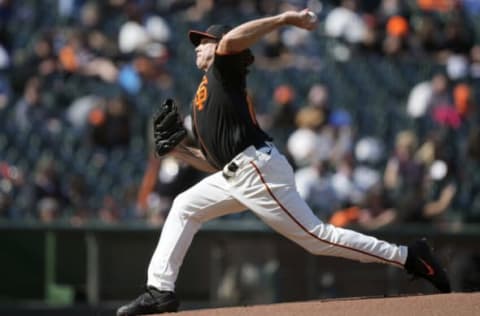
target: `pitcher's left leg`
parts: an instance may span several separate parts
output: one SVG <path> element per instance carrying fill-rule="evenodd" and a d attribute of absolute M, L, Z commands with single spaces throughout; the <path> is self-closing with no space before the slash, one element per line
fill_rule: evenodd
<path fill-rule="evenodd" d="M 170 291 L 174 291 L 175 282 L 184 258 L 196 233 L 200 228 L 203 223 L 218 217 L 243 211 L 245 207 L 232 197 L 229 191 L 229 187 L 221 173 L 218 172 L 203 179 L 198 183 L 176 197 L 163 227 L 159 241 L 150 262 L 148 269 L 148 285 L 161 290 Z"/>
<path fill-rule="evenodd" d="M 338 228 L 332 225 L 324 223 L 318 219 L 296 190 L 292 168 L 281 154 L 274 151 L 270 160 L 265 164 L 254 161 L 250 162 L 250 171 L 244 170 L 242 178 L 235 184 L 237 194 L 234 194 L 238 200 L 249 208 L 271 227 L 278 232 L 300 245 L 308 251 L 317 255 L 335 256 L 365 262 L 377 262 L 390 264 L 403 268 L 407 255 L 407 247 L 397 245 L 347 229 Z"/>

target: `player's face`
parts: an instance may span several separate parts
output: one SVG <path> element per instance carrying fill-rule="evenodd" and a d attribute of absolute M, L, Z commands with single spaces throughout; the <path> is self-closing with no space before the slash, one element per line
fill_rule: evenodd
<path fill-rule="evenodd" d="M 206 71 L 211 65 L 213 61 L 217 44 L 217 41 L 207 38 L 203 38 L 200 43 L 195 49 L 196 57 L 196 64 L 199 69 Z"/>

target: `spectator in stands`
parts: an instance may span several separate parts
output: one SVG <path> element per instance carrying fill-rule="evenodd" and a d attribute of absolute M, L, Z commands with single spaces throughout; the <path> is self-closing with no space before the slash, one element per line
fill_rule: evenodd
<path fill-rule="evenodd" d="M 26 172 L 14 164 L 4 161 L 0 161 L 0 191 L 3 195 L 3 204 L 4 212 L 2 216 L 6 216 L 11 220 L 20 220 L 27 217 L 32 211 L 29 207 L 26 196 L 27 197 L 30 190 L 27 187 L 27 182 L 25 178 Z M 18 203 L 19 199 L 22 203 Z"/>
<path fill-rule="evenodd" d="M 448 138 L 443 136 L 440 132 L 432 134 L 422 145 L 419 149 L 416 155 L 425 167 L 425 176 L 423 186 L 418 189 L 424 192 L 423 199 L 423 207 L 420 219 L 426 221 L 432 221 L 440 218 L 442 214 L 445 214 L 453 203 L 458 189 L 457 178 L 456 163 L 452 158 L 454 154 L 449 150 L 447 142 Z"/>
<path fill-rule="evenodd" d="M 426 57 L 427 56 L 432 56 L 436 57 L 437 54 L 442 47 L 442 42 L 441 33 L 438 31 L 441 27 L 439 22 L 431 15 L 421 12 L 411 18 L 414 19 L 418 19 L 419 22 L 415 24 L 412 24 L 412 35 L 410 43 L 411 43 L 411 51 L 414 56 Z"/>
<path fill-rule="evenodd" d="M 364 200 L 365 196 L 360 184 L 354 176 L 355 164 L 353 157 L 346 155 L 340 159 L 336 161 L 335 170 L 331 180 L 334 192 L 336 196 L 340 202 L 341 209 L 350 207 L 354 205 L 358 205 Z"/>
<path fill-rule="evenodd" d="M 438 110 L 435 109 L 452 103 L 449 91 L 449 81 L 445 74 L 440 72 L 435 74 L 431 80 L 418 83 L 412 88 L 409 94 L 407 104 L 407 114 L 414 119 L 416 124 L 416 133 L 421 137 L 423 137 L 433 124 L 433 113 Z"/>
<path fill-rule="evenodd" d="M 15 173 L 14 168 L 4 161 L 0 161 L 0 219 L 8 220 L 14 218 L 13 201 Z"/>
<path fill-rule="evenodd" d="M 99 96 L 95 95 L 84 95 L 80 97 L 75 99 L 68 107 L 65 112 L 65 117 L 68 123 L 71 127 L 73 131 L 83 136 L 85 131 L 89 126 L 89 116 L 91 111 L 100 108 L 104 107 L 105 99 Z"/>
<path fill-rule="evenodd" d="M 124 184 L 121 189 L 121 193 L 119 199 L 118 197 L 118 202 L 120 206 L 120 220 L 126 221 L 133 220 L 137 220 L 139 212 L 138 207 L 138 197 L 139 185 L 137 181 L 132 181 L 132 182 Z"/>
<path fill-rule="evenodd" d="M 405 52 L 408 48 L 408 42 L 409 24 L 406 18 L 400 15 L 396 15 L 389 18 L 386 24 L 386 35 L 384 39 L 383 38 L 382 49 L 383 53 L 388 56 L 399 56 Z"/>
<path fill-rule="evenodd" d="M 335 161 L 340 160 L 352 153 L 353 135 L 351 127 L 351 118 L 349 113 L 342 109 L 335 109 L 330 113 L 329 109 L 322 108 L 318 106 L 308 106 L 301 109 L 297 114 L 296 121 L 298 128 L 289 138 L 287 145 L 291 155 L 301 158 L 300 163 L 305 158 L 310 159 L 314 157 L 321 160 Z M 307 139 L 301 140 L 303 134 Z M 304 146 L 299 145 L 303 142 Z"/>
<path fill-rule="evenodd" d="M 104 223 L 111 224 L 116 223 L 120 220 L 121 214 L 120 205 L 119 207 L 118 203 L 115 198 L 111 195 L 106 195 L 103 199 L 102 204 L 98 211 L 98 220 L 99 220 Z"/>
<path fill-rule="evenodd" d="M 356 225 L 369 230 L 382 228 L 383 227 L 395 223 L 398 217 L 398 213 L 385 191 L 382 183 L 378 183 L 367 191 L 362 201 L 354 205 L 335 211 L 332 215 L 329 222 L 335 226 L 346 227 Z"/>
<path fill-rule="evenodd" d="M 333 109 L 328 118 L 328 124 L 324 126 L 320 132 L 319 136 L 331 144 L 330 151 L 330 155 L 329 159 L 332 161 L 337 161 L 352 155 L 353 147 L 353 141 L 354 133 L 352 129 L 352 119 L 350 113 L 344 109 Z"/>
<path fill-rule="evenodd" d="M 33 212 L 33 218 L 37 219 L 43 222 L 48 222 L 48 223 L 61 218 L 66 215 L 65 208 L 70 204 L 66 192 L 66 188 L 62 182 L 61 176 L 56 167 L 56 162 L 53 158 L 46 156 L 42 156 L 39 160 L 36 166 L 34 175 L 31 183 L 26 184 L 28 191 L 22 193 L 25 205 L 24 206 L 25 211 L 31 214 Z"/>
<path fill-rule="evenodd" d="M 92 212 L 88 203 L 89 199 L 88 198 L 92 193 L 88 188 L 85 178 L 81 175 L 77 174 L 70 177 L 69 182 L 67 188 L 67 198 L 70 204 L 66 207 L 69 211 L 70 223 L 74 225 L 82 225 L 89 221 L 92 217 Z"/>
<path fill-rule="evenodd" d="M 342 209 L 340 208 L 334 213 L 330 221 L 335 225 L 346 226 L 354 224 L 359 225 L 363 228 L 368 229 L 376 229 L 396 222 L 398 217 L 398 213 L 394 206 L 393 202 L 388 195 L 382 182 L 381 174 L 378 170 L 383 160 L 383 152 L 384 148 L 379 140 L 373 137 L 364 137 L 357 142 L 355 146 L 355 158 L 356 164 L 353 173 L 352 179 L 360 193 L 356 201 L 352 205 Z"/>
<path fill-rule="evenodd" d="M 319 154 L 318 145 L 318 139 L 316 133 L 310 129 L 306 128 L 297 128 L 289 137 L 286 144 L 287 157 L 289 157 L 293 162 L 292 166 L 296 169 L 306 167 L 314 161 L 321 158 Z"/>
<path fill-rule="evenodd" d="M 398 211 L 402 221 L 416 221 L 420 219 L 422 215 L 423 199 L 423 192 L 422 192 L 424 176 L 424 167 L 420 161 L 414 156 L 417 149 L 418 143 L 416 135 L 410 129 L 397 134 L 394 151 L 388 159 L 384 174 L 384 184 L 390 199 L 395 202 L 395 207 Z"/>
<path fill-rule="evenodd" d="M 378 229 L 397 222 L 398 212 L 394 207 L 394 203 L 389 197 L 382 182 L 381 181 L 368 189 L 363 200 L 360 204 L 360 211 L 358 220 L 358 224 L 365 229 Z"/>
<path fill-rule="evenodd" d="M 292 64 L 293 60 L 293 56 L 284 43 L 279 30 L 277 30 L 270 33 L 262 40 L 261 45 L 261 51 L 256 57 L 256 61 L 259 68 L 273 71 L 282 69 L 288 67 Z"/>
<path fill-rule="evenodd" d="M 325 23 L 325 31 L 327 35 L 350 44 L 359 44 L 363 42 L 365 38 L 367 28 L 362 18 L 357 10 L 358 8 L 357 1 L 353 0 L 342 0 L 340 5 L 331 11 L 326 18 Z"/>
<path fill-rule="evenodd" d="M 169 210 L 174 198 L 187 188 L 195 184 L 204 174 L 178 160 L 166 157 L 168 158 L 163 159 L 158 174 L 158 179 L 155 190 L 162 201 L 162 205 Z M 167 215 L 167 209 L 162 210 L 165 216 Z"/>
<path fill-rule="evenodd" d="M 32 207 L 37 208 L 39 217 L 45 216 L 45 220 L 52 220 L 58 216 L 61 216 L 65 207 L 70 204 L 67 194 L 65 185 L 63 181 L 62 176 L 57 168 L 55 159 L 50 157 L 45 156 L 40 159 L 37 164 L 33 181 L 33 196 Z M 40 201 L 45 201 L 41 206 Z M 45 214 L 42 213 L 45 209 Z"/>
<path fill-rule="evenodd" d="M 440 72 L 434 75 L 431 80 L 432 94 L 430 101 L 429 108 L 434 108 L 440 105 L 447 104 L 451 104 L 451 95 L 449 89 L 449 81 L 445 74 Z"/>
<path fill-rule="evenodd" d="M 49 224 L 59 220 L 60 214 L 60 207 L 58 202 L 55 198 L 49 197 L 44 197 L 39 200 L 37 204 L 37 212 L 38 220 L 42 223 Z"/>
<path fill-rule="evenodd" d="M 379 138 L 370 136 L 366 136 L 359 139 L 356 143 L 354 149 L 354 154 L 356 165 L 354 172 L 354 177 L 363 191 L 367 191 L 372 187 L 381 182 L 381 175 L 379 171 L 383 162 L 385 154 L 384 153 L 385 147 Z"/>
<path fill-rule="evenodd" d="M 320 83 L 315 83 L 310 87 L 308 91 L 307 98 L 306 107 L 315 107 L 320 109 L 323 113 L 324 118 L 328 121 L 330 114 L 331 110 L 329 98 L 329 92 L 328 87 Z"/>
<path fill-rule="evenodd" d="M 164 222 L 174 198 L 179 194 L 202 178 L 204 174 L 172 157 L 167 157 L 161 160 L 151 157 L 148 162 L 137 197 L 137 214 L 146 219 L 152 224 L 156 225 Z"/>
<path fill-rule="evenodd" d="M 295 121 L 297 128 L 294 132 L 289 135 L 286 144 L 287 156 L 292 157 L 294 161 L 294 167 L 304 167 L 319 160 L 328 160 L 331 144 L 326 140 L 320 138 L 318 133 L 320 129 L 325 123 L 325 118 L 321 109 L 314 107 L 304 107 L 296 115 Z"/>
<path fill-rule="evenodd" d="M 295 102 L 295 97 L 296 97 L 294 89 L 291 85 L 282 84 L 276 87 L 273 93 L 271 113 L 269 122 L 266 128 L 280 148 L 283 149 L 288 137 L 293 131 L 295 128 L 295 117 L 297 110 Z"/>
<path fill-rule="evenodd" d="M 471 60 L 470 69 L 470 76 L 474 79 L 479 79 L 480 77 L 480 43 L 476 43 L 472 48 L 470 52 L 470 62 Z"/>
<path fill-rule="evenodd" d="M 450 161 L 446 162 L 441 160 L 436 160 L 430 165 L 426 186 L 426 201 L 423 210 L 423 217 L 427 219 L 432 220 L 439 218 L 442 215 L 447 213 L 449 209 L 453 204 L 458 190 L 458 187 L 455 175 L 455 163 Z"/>
<path fill-rule="evenodd" d="M 97 108 L 90 113 L 91 134 L 92 140 L 94 144 L 105 148 L 110 149 L 121 146 L 128 146 L 130 139 L 130 110 L 126 99 L 121 97 L 117 97 L 107 100 L 105 109 Z"/>
<path fill-rule="evenodd" d="M 450 12 L 450 16 L 445 25 L 443 30 L 444 36 L 444 49 L 453 54 L 457 54 L 465 56 L 468 55 L 473 45 L 473 37 L 468 25 L 466 24 L 468 20 L 465 15 L 463 11 L 459 8 Z"/>
<path fill-rule="evenodd" d="M 164 45 L 170 40 L 171 35 L 171 31 L 170 27 L 165 19 L 142 8 L 140 3 L 130 2 L 127 6 L 127 12 L 128 20 L 121 25 L 118 36 L 118 46 L 122 54 L 147 53 L 160 47 L 165 49 Z"/>
<path fill-rule="evenodd" d="M 421 163 L 425 171 L 421 185 L 417 188 L 418 194 L 418 202 L 420 206 L 417 214 L 414 215 L 414 221 L 438 221 L 442 219 L 442 215 L 447 213 L 449 209 L 455 202 L 458 187 L 456 162 L 452 159 L 455 154 L 455 149 L 451 141 L 451 137 L 448 130 L 438 130 L 433 132 L 420 148 L 415 155 L 416 160 Z"/>
<path fill-rule="evenodd" d="M 94 31 L 85 34 L 80 32 L 78 29 L 68 34 L 66 43 L 60 49 L 58 54 L 60 66 L 62 70 L 68 73 L 95 77 L 111 83 L 116 81 L 118 73 L 118 69 L 112 60 L 104 57 L 97 56 L 97 54 L 103 54 L 109 44 L 102 32 Z"/>
<path fill-rule="evenodd" d="M 408 5 L 404 1 L 398 0 L 382 0 L 376 10 L 375 15 L 378 19 L 380 24 L 385 25 L 390 18 L 394 16 L 407 16 L 409 12 L 408 11 Z"/>
<path fill-rule="evenodd" d="M 456 112 L 458 113 L 461 124 L 460 128 L 456 132 L 457 139 L 459 139 L 458 143 L 465 143 L 465 141 L 468 137 L 468 133 L 473 129 L 479 126 L 480 118 L 480 112 L 477 106 L 477 102 L 475 99 L 475 92 L 472 85 L 466 82 L 462 82 L 455 85 L 453 89 L 453 106 Z"/>
<path fill-rule="evenodd" d="M 173 83 L 169 72 L 165 69 L 165 65 L 168 60 L 168 56 L 169 52 L 165 49 L 159 49 L 159 51 L 153 51 L 149 52 L 149 55 L 139 55 L 133 59 L 133 65 L 141 78 L 148 83 L 154 83 L 157 88 L 163 91 L 168 91 L 171 87 Z"/>
<path fill-rule="evenodd" d="M 318 94 L 313 90 L 314 93 L 309 93 L 307 105 L 301 108 L 298 112 L 295 119 L 296 125 L 301 128 L 306 128 L 310 129 L 315 132 L 320 132 L 323 127 L 325 127 L 328 122 L 329 118 L 330 110 L 326 101 L 327 96 L 325 90 L 323 90 L 323 87 L 319 87 Z"/>
<path fill-rule="evenodd" d="M 26 83 L 23 96 L 15 105 L 15 122 L 19 129 L 24 130 L 31 129 L 35 126 L 37 128 L 44 126 L 46 121 L 50 118 L 49 110 L 43 106 L 41 99 L 41 82 L 38 77 L 32 77 Z"/>
<path fill-rule="evenodd" d="M 18 78 L 22 80 L 26 80 L 33 76 L 37 76 L 46 77 L 54 73 L 57 69 L 57 60 L 53 46 L 54 34 L 47 32 L 40 34 L 33 44 L 33 48 L 27 57 L 26 61 L 19 66 L 19 73 L 14 76 L 24 76 Z"/>
<path fill-rule="evenodd" d="M 329 167 L 328 161 L 324 160 L 319 160 L 313 159 L 311 163 L 295 171 L 295 182 L 300 196 L 305 200 L 320 219 L 327 221 L 335 210 L 339 209 L 341 205 L 333 186 L 332 179 L 332 173 Z"/>

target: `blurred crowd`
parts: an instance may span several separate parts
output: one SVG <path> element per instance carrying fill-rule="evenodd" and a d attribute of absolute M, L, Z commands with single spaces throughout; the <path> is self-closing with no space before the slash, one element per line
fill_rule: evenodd
<path fill-rule="evenodd" d="M 162 223 L 175 196 L 206 175 L 169 157 L 158 159 L 152 155 L 149 118 L 155 106 L 171 96 L 180 104 L 186 127 L 190 127 L 189 106 L 200 73 L 194 68 L 193 49 L 186 36 L 189 28 L 202 29 L 213 23 L 237 24 L 252 18 L 309 6 L 319 17 L 319 26 L 313 33 L 288 27 L 271 33 L 255 46 L 256 64 L 250 74 L 250 93 L 256 104 L 259 122 L 295 166 L 297 189 L 320 218 L 340 226 L 359 225 L 368 230 L 402 222 L 462 223 L 480 221 L 480 2 L 473 0 L 372 0 L 366 1 L 180 0 L 157 1 L 153 0 L 64 0 L 22 1 L 0 0 L 0 218 L 5 221 L 64 222 L 79 225 L 95 221 L 109 223 L 138 221 L 158 225 Z M 246 213 L 232 216 L 242 219 L 253 215 Z"/>

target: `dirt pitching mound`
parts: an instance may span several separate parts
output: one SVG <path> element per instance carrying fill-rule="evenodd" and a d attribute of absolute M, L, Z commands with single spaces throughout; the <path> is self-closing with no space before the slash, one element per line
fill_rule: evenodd
<path fill-rule="evenodd" d="M 469 316 L 480 315 L 480 292 L 475 293 L 459 293 L 428 295 L 407 296 L 384 298 L 355 298 L 330 300 L 287 303 L 241 307 L 234 307 L 185 311 L 174 314 L 163 314 L 161 315 L 190 316 L 302 316 L 310 316 L 314 315 L 331 316 L 361 316 L 384 315 L 393 316 L 400 315 L 445 316 Z"/>

